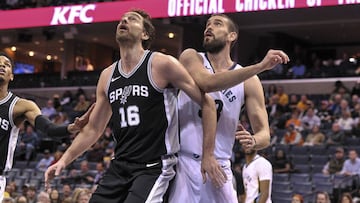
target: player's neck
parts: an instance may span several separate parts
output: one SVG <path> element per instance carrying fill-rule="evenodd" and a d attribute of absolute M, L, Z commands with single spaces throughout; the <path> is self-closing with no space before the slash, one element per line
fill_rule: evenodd
<path fill-rule="evenodd" d="M 224 49 L 217 53 L 211 53 L 207 52 L 208 59 L 209 59 L 212 66 L 215 70 L 215 71 L 219 72 L 221 71 L 228 70 L 234 63 L 231 58 L 230 55 L 229 51 L 225 49 Z"/>
<path fill-rule="evenodd" d="M 246 164 L 248 165 L 253 161 L 257 154 L 258 153 L 253 153 L 255 154 L 248 154 L 245 156 Z"/>
<path fill-rule="evenodd" d="M 8 86 L 7 85 L 1 84 L 0 87 L 0 100 L 1 100 L 7 96 L 8 94 Z"/>
<path fill-rule="evenodd" d="M 127 73 L 131 71 L 138 63 L 142 57 L 145 51 L 140 44 L 140 46 L 135 46 L 137 45 L 130 47 L 128 46 L 124 47 L 120 47 L 121 66 L 123 71 Z"/>

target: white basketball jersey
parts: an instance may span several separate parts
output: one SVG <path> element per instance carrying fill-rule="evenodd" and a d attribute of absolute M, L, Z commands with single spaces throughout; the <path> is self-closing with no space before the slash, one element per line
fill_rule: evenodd
<path fill-rule="evenodd" d="M 215 149 L 215 157 L 218 159 L 230 159 L 232 154 L 232 150 L 235 139 L 235 135 L 242 105 L 244 104 L 244 84 L 242 83 L 230 88 L 220 91 L 209 93 L 210 96 L 215 100 L 217 111 L 217 127 Z M 178 97 L 180 129 L 180 151 L 193 154 L 202 155 L 202 150 L 203 136 L 200 106 L 196 103 L 187 95 L 181 91 Z M 210 73 L 214 74 L 214 71 L 209 61 L 204 53 L 199 53 L 203 58 L 204 66 Z M 242 68 L 239 64 L 235 64 L 228 70 Z"/>

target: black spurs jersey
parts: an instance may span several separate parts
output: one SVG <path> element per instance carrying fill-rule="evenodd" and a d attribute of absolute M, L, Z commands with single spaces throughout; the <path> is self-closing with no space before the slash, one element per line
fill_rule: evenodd
<path fill-rule="evenodd" d="M 138 163 L 149 163 L 160 159 L 162 155 L 173 154 L 179 150 L 177 103 L 177 90 L 173 88 L 159 89 L 152 79 L 151 68 L 151 63 L 154 53 L 146 50 L 142 58 L 130 73 L 123 73 L 121 66 L 121 60 L 113 64 L 113 74 L 109 81 L 107 91 L 107 95 L 112 108 L 112 126 L 116 143 L 115 152 L 115 158 L 121 160 Z"/>
<path fill-rule="evenodd" d="M 13 110 L 16 103 L 19 98 L 10 92 L 4 99 L 0 100 L 0 171 L 7 171 L 12 168 L 14 153 L 16 146 L 19 132 L 19 128 L 15 127 L 13 116 Z"/>

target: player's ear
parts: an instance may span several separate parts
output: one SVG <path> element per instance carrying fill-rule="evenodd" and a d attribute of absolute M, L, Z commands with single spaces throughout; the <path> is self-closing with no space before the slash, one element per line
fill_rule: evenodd
<path fill-rule="evenodd" d="M 149 39 L 149 36 L 147 32 L 145 31 L 143 31 L 142 38 L 143 42 L 144 41 Z"/>
<path fill-rule="evenodd" d="M 231 42 L 235 41 L 238 37 L 238 34 L 235 32 L 230 32 L 229 34 L 229 38 Z"/>

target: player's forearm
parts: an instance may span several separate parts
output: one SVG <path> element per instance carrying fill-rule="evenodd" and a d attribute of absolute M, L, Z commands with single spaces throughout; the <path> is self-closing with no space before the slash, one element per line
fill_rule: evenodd
<path fill-rule="evenodd" d="M 216 129 L 216 109 L 214 100 L 209 96 L 208 95 L 204 95 L 201 105 L 202 107 L 202 116 L 203 136 L 203 156 L 213 156 L 214 154 L 215 143 Z"/>
<path fill-rule="evenodd" d="M 261 130 L 263 131 L 260 131 L 254 134 L 253 138 L 255 139 L 255 148 L 256 150 L 260 150 L 265 148 L 269 146 L 270 144 L 270 135 L 269 131 L 265 130 Z"/>
<path fill-rule="evenodd" d="M 236 85 L 261 72 L 262 72 L 262 67 L 258 64 L 254 64 L 256 65 L 251 65 L 246 67 L 230 71 L 219 72 L 214 74 L 209 75 L 209 78 L 203 78 L 201 83 L 199 83 L 200 88 L 204 90 L 203 91 L 207 92 L 211 92 L 218 91 L 232 87 Z"/>
<path fill-rule="evenodd" d="M 267 192 L 261 192 L 258 203 L 266 203 L 267 198 L 268 200 L 269 193 Z"/>
<path fill-rule="evenodd" d="M 59 138 L 68 136 L 70 133 L 68 127 L 68 125 L 61 125 L 63 126 L 56 125 L 46 117 L 42 115 L 38 115 L 35 119 L 35 129 L 39 130 L 47 135 L 51 137 L 55 137 Z"/>
<path fill-rule="evenodd" d="M 62 157 L 62 161 L 64 161 L 65 165 L 68 165 L 77 158 L 81 155 L 93 145 L 97 140 L 100 135 L 94 130 L 88 129 L 90 128 L 86 126 L 76 137 L 73 141 L 69 148 L 66 151 Z"/>

